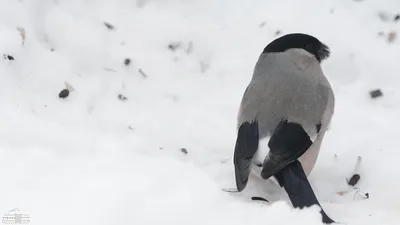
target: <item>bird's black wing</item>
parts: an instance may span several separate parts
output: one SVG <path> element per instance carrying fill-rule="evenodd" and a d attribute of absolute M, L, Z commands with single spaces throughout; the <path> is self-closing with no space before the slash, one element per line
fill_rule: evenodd
<path fill-rule="evenodd" d="M 234 152 L 234 160 L 235 174 L 236 184 L 238 191 L 242 191 L 246 187 L 251 168 L 252 159 L 258 148 L 259 136 L 258 124 L 255 120 L 254 122 L 245 122 L 239 126 L 235 147 Z"/>

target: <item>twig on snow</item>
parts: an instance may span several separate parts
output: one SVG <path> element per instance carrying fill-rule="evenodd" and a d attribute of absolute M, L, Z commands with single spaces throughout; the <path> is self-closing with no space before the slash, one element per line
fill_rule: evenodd
<path fill-rule="evenodd" d="M 144 74 L 144 71 L 140 68 L 139 67 L 138 72 L 145 78 L 149 77 L 148 76 L 145 72 Z"/>

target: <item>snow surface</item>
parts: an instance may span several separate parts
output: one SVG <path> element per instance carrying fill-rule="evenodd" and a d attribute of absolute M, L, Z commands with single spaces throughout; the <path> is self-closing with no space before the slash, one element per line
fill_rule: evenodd
<path fill-rule="evenodd" d="M 235 139 L 237 110 L 244 90 L 250 79 L 254 65 L 263 47 L 280 34 L 299 32 L 313 34 L 331 47 L 332 55 L 322 66 L 332 84 L 336 95 L 336 108 L 331 128 L 327 134 L 316 166 L 309 178 L 319 199 L 327 213 L 338 222 L 351 225 L 398 224 L 400 217 L 400 188 L 398 136 L 400 105 L 400 46 L 397 40 L 390 44 L 387 40 L 387 32 L 399 30 L 400 22 L 394 22 L 393 17 L 400 12 L 400 2 L 395 0 L 367 0 L 363 1 L 341 0 L 222 0 L 218 1 L 206 0 L 1 0 L 0 5 L 0 53 L 12 55 L 16 60 L 0 59 L 0 214 L 17 207 L 30 215 L 32 225 L 149 224 L 270 224 L 321 224 L 317 206 L 302 210 L 293 210 L 284 191 L 271 182 L 252 176 L 244 193 L 228 194 L 221 189 L 234 187 L 232 156 Z M 358 189 L 371 196 L 365 200 L 346 184 L 346 178 L 352 174 L 358 156 L 362 157 Z M 58 94 L 65 86 L 65 80 L 74 88 L 67 99 L 59 99 Z M 381 87 L 384 97 L 371 100 L 369 90 Z M 250 196 L 260 196 L 271 200 L 269 204 L 251 201 Z M 181 47 L 172 52 L 167 46 L 172 42 L 183 42 Z M 25 28 L 25 41 L 23 46 L 19 28 Z M 115 26 L 113 30 L 106 29 L 105 21 Z M 123 64 L 126 57 L 132 59 L 129 67 Z M 127 97 L 125 101 L 118 100 L 119 93 Z M 181 148 L 187 148 L 188 154 L 181 153 Z M 139 67 L 148 77 L 138 72 Z M 351 192 L 340 195 L 345 189 Z M 187 53 L 190 42 L 194 43 Z"/>

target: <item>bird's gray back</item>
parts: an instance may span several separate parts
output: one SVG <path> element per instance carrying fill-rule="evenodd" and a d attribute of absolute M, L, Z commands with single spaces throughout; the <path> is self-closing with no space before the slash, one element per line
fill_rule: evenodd
<path fill-rule="evenodd" d="M 310 55 L 302 51 L 294 50 L 278 54 L 261 55 L 255 67 L 252 79 L 245 92 L 240 106 L 238 118 L 238 126 L 244 122 L 257 120 L 259 128 L 260 137 L 268 136 L 275 128 L 278 123 L 284 119 L 301 124 L 310 136 L 316 133 L 316 124 L 327 125 L 330 121 L 334 104 L 333 94 L 329 83 L 325 77 L 319 63 Z"/>

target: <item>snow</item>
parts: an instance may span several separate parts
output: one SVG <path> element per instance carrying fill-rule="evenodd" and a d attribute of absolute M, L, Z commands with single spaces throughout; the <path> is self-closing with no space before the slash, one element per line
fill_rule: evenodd
<path fill-rule="evenodd" d="M 325 0 L 273 0 L 267 1 L 213 0 L 85 0 L 1 0 L 0 5 L 0 53 L 12 55 L 16 60 L 0 59 L 0 214 L 17 207 L 31 217 L 31 224 L 87 225 L 92 224 L 250 224 L 263 223 L 274 225 L 294 223 L 312 225 L 321 224 L 317 206 L 302 210 L 292 209 L 285 192 L 270 181 L 263 181 L 253 173 L 245 192 L 230 194 L 221 190 L 234 187 L 232 156 L 235 141 L 237 109 L 244 90 L 248 83 L 255 63 L 263 47 L 281 33 L 303 32 L 316 36 L 332 49 L 331 56 L 322 66 L 335 91 L 336 107 L 330 130 L 326 135 L 318 162 L 309 178 L 318 197 L 328 215 L 338 222 L 349 225 L 396 224 L 400 217 L 400 186 L 398 156 L 398 116 L 400 111 L 399 42 L 388 43 L 386 33 L 400 29 L 400 22 L 392 21 L 400 5 L 396 0 L 377 1 Z M 353 171 L 358 156 L 362 157 L 358 187 L 361 193 L 369 193 L 370 199 L 365 199 L 345 183 Z M 67 99 L 59 99 L 58 94 L 65 86 L 65 80 L 74 88 Z M 382 88 L 383 97 L 374 99 L 369 98 L 369 90 Z M 269 199 L 270 203 L 251 202 L 252 195 Z M 181 41 L 181 47 L 172 52 L 167 45 Z M 24 44 L 17 28 L 25 28 Z M 383 11 L 390 20 L 384 21 L 377 15 Z M 118 94 L 126 95 L 127 101 L 118 100 Z M 123 65 L 126 58 L 131 58 L 131 65 Z M 108 30 L 104 22 L 112 24 L 114 29 Z M 188 154 L 182 153 L 181 148 L 187 148 Z M 148 76 L 140 75 L 139 68 Z M 344 189 L 350 191 L 339 196 Z"/>

